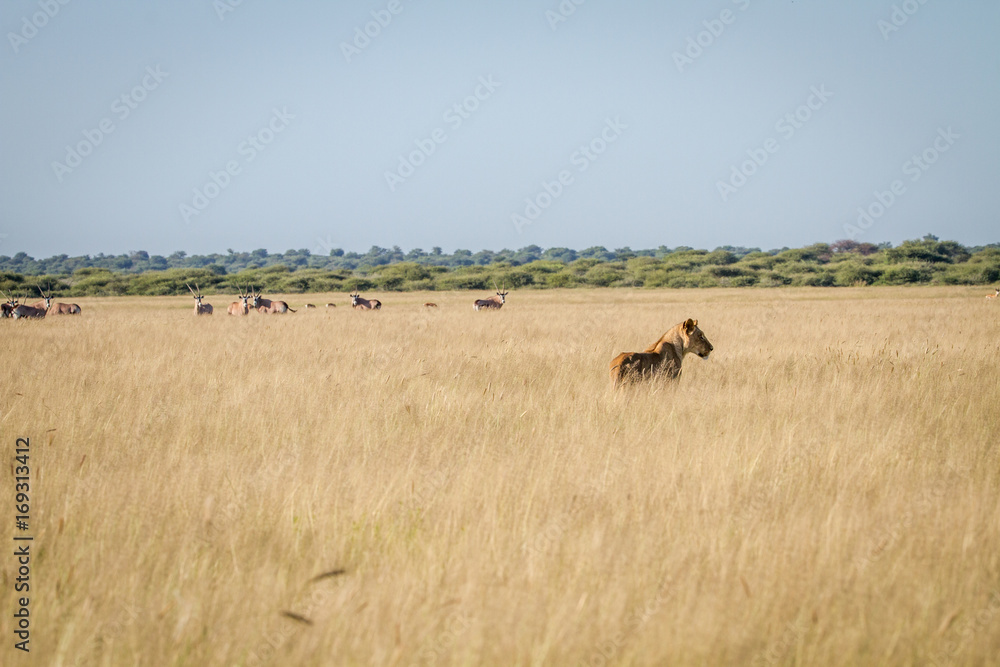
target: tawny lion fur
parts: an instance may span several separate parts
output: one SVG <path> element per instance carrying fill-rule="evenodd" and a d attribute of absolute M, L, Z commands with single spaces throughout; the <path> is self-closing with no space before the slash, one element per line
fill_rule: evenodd
<path fill-rule="evenodd" d="M 615 387 L 660 375 L 673 380 L 680 375 L 683 358 L 687 353 L 694 353 L 706 360 L 714 348 L 697 325 L 697 320 L 689 319 L 670 329 L 643 352 L 623 352 L 613 359 L 610 365 L 610 377 Z"/>

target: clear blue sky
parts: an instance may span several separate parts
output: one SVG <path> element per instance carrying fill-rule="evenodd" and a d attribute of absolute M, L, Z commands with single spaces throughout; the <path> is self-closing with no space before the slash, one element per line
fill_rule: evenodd
<path fill-rule="evenodd" d="M 859 240 L 897 242 L 931 233 L 971 245 L 999 241 L 1000 144 L 1000 2 L 920 0 L 633 2 L 589 0 L 434 3 L 425 0 L 271 3 L 254 0 L 107 2 L 9 0 L 0 5 L 0 254 L 71 255 L 145 250 L 156 253 L 295 248 L 366 250 L 370 245 L 477 250 L 527 246 L 796 246 L 845 238 L 863 209 L 873 214 L 854 233 Z"/>

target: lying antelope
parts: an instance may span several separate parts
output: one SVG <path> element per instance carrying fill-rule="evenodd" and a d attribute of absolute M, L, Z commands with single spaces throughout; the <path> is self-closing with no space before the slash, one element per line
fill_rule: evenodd
<path fill-rule="evenodd" d="M 995 289 L 995 293 L 991 295 L 986 295 L 985 299 L 989 300 L 992 300 L 997 299 L 1000 295 L 1000 287 L 996 288 Z"/>
<path fill-rule="evenodd" d="M 351 293 L 352 303 L 352 308 L 366 310 L 380 310 L 382 305 L 380 301 L 376 299 L 368 300 L 361 297 L 359 293 Z"/>
<path fill-rule="evenodd" d="M 233 302 L 228 306 L 228 315 L 244 316 L 249 314 L 249 300 L 251 297 L 250 293 L 244 293 L 244 288 L 240 287 L 238 301 Z"/>
<path fill-rule="evenodd" d="M 10 316 L 15 319 L 27 318 L 36 319 L 41 319 L 45 317 L 47 311 L 44 307 L 40 307 L 23 305 L 18 305 L 18 302 L 27 299 L 27 295 L 22 299 L 13 298 L 8 301 L 12 309 Z"/>
<path fill-rule="evenodd" d="M 267 314 L 283 314 L 287 312 L 298 312 L 290 308 L 286 302 L 278 300 L 273 301 L 262 297 L 260 293 L 256 292 L 251 286 L 252 297 L 254 301 L 253 307 L 258 313 Z"/>
<path fill-rule="evenodd" d="M 438 308 L 438 306 L 436 303 L 428 302 L 423 304 L 425 308 Z"/>
<path fill-rule="evenodd" d="M 5 294 L 2 294 L 7 300 L 0 305 L 0 317 L 5 318 L 13 317 L 13 311 L 18 305 L 18 299 Z"/>
<path fill-rule="evenodd" d="M 326 308 L 335 308 L 336 306 L 336 304 L 332 303 L 327 303 L 326 306 Z"/>
<path fill-rule="evenodd" d="M 54 315 L 70 315 L 81 314 L 81 308 L 76 304 L 57 303 L 53 304 L 51 292 L 47 294 L 37 285 L 35 285 L 44 300 L 33 305 L 34 308 L 42 307 L 46 310 L 47 314 Z"/>
<path fill-rule="evenodd" d="M 314 309 L 317 307 L 313 304 L 309 303 L 305 305 L 306 310 L 307 309 Z"/>
<path fill-rule="evenodd" d="M 194 314 L 197 316 L 202 315 L 213 315 L 213 308 L 210 304 L 202 303 L 203 296 L 201 295 L 200 288 L 196 283 L 195 287 L 197 290 L 191 288 L 191 286 L 185 283 L 195 300 Z"/>
<path fill-rule="evenodd" d="M 479 311 L 482 309 L 501 309 L 505 302 L 505 296 L 509 293 L 505 289 L 505 280 L 504 283 L 504 291 L 497 287 L 494 279 L 494 286 L 496 290 L 496 294 L 486 299 L 478 299 L 474 301 L 474 310 Z"/>
<path fill-rule="evenodd" d="M 610 376 L 614 387 L 661 375 L 674 380 L 680 375 L 683 358 L 687 353 L 694 353 L 706 360 L 714 348 L 697 325 L 697 320 L 688 319 L 669 330 L 654 343 L 643 352 L 622 353 L 613 359 L 610 365 Z"/>

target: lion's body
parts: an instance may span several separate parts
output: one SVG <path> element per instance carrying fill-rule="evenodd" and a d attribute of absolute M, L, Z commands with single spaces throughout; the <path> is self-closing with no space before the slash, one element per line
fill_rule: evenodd
<path fill-rule="evenodd" d="M 615 387 L 657 376 L 675 379 L 679 376 L 684 355 L 694 353 L 703 358 L 708 358 L 709 354 L 714 348 L 698 327 L 696 320 L 689 319 L 670 329 L 644 351 L 621 353 L 613 359 L 610 365 L 610 377 Z"/>
<path fill-rule="evenodd" d="M 621 353 L 612 361 L 610 371 L 611 378 L 615 386 L 626 383 L 647 379 L 655 375 L 662 375 L 669 379 L 674 379 L 680 374 L 681 360 L 677 356 L 675 351 L 671 346 L 658 351 Z"/>

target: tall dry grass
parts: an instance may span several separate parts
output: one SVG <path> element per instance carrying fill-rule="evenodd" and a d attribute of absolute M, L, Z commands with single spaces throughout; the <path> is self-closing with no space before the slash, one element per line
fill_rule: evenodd
<path fill-rule="evenodd" d="M 357 313 L 344 306 L 281 316 L 226 317 L 228 298 L 214 297 L 215 317 L 194 318 L 189 298 L 83 299 L 83 317 L 0 323 L 6 366 L 0 385 L 3 450 L 12 453 L 15 436 L 31 436 L 33 476 L 32 665 L 585 665 L 990 664 L 1000 655 L 1000 308 L 965 288 L 756 290 L 512 292 L 503 311 L 474 313 L 466 293 L 384 295 L 382 313 Z M 641 349 L 686 316 L 696 318 L 716 349 L 709 361 L 688 357 L 681 381 L 612 393 L 606 365 L 617 352 Z M 20 659 L 12 649 L 13 559 L 6 556 L 0 597 L 4 662 Z M 12 478 L 3 471 L 0 540 L 13 545 Z M 288 296 L 291 306 L 330 301 L 330 295 Z"/>

